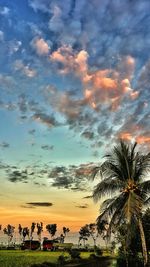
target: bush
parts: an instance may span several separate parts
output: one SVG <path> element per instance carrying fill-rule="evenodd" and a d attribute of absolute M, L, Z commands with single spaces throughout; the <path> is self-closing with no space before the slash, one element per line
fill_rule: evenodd
<path fill-rule="evenodd" d="M 130 253 L 129 253 L 126 257 L 124 253 L 120 252 L 117 258 L 117 267 L 126 267 L 127 265 L 127 260 L 128 262 L 128 266 L 131 267 L 141 267 L 145 266 L 143 264 L 143 260 L 142 258 L 138 256 L 138 254 L 135 255 L 134 253 L 134 255 Z"/>
<path fill-rule="evenodd" d="M 80 251 L 76 250 L 70 250 L 69 253 L 72 259 L 80 259 L 81 258 L 80 255 Z"/>
<path fill-rule="evenodd" d="M 31 267 L 55 267 L 56 265 L 52 263 L 46 262 L 44 262 L 40 264 L 32 264 Z"/>
<path fill-rule="evenodd" d="M 62 255 L 61 254 L 58 258 L 57 262 L 59 266 L 64 266 L 64 265 L 66 262 L 66 257 Z"/>
<path fill-rule="evenodd" d="M 98 256 L 102 256 L 103 253 L 101 249 L 96 246 L 95 245 L 95 249 L 93 250 L 95 250 L 95 254 Z"/>

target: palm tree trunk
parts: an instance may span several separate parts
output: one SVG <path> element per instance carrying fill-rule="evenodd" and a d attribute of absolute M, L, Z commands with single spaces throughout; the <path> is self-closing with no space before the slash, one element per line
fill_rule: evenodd
<path fill-rule="evenodd" d="M 146 244 L 145 236 L 143 227 L 141 219 L 139 217 L 138 222 L 140 233 L 141 241 L 143 254 L 144 264 L 145 267 L 148 261 L 148 256 Z"/>

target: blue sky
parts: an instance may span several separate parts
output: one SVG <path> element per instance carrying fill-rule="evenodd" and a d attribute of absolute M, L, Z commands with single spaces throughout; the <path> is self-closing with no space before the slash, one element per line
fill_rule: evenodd
<path fill-rule="evenodd" d="M 0 196 L 2 200 L 2 214 L 5 209 L 3 218 L 4 224 L 9 216 L 12 206 L 15 210 L 14 215 L 9 217 L 17 223 L 18 214 L 24 214 L 24 219 L 26 223 L 33 219 L 32 213 L 28 216 L 30 207 L 26 203 L 29 196 L 32 203 L 39 201 L 41 219 L 45 210 L 40 206 L 40 202 L 54 203 L 49 208 L 50 212 L 53 208 L 58 209 L 60 202 L 67 203 L 71 195 L 73 199 L 69 208 L 79 210 L 82 215 L 78 226 L 86 221 L 91 211 L 91 220 L 96 218 L 98 209 L 89 198 L 83 198 L 90 195 L 93 187 L 86 179 L 85 170 L 93 164 L 100 162 L 102 158 L 120 138 L 131 142 L 136 141 L 145 153 L 150 147 L 150 108 L 149 104 L 150 94 L 150 13 L 150 2 L 145 0 L 141 1 L 102 0 L 61 0 L 0 0 L 0 120 L 1 124 L 0 139 L 0 149 L 1 183 L 4 194 Z M 71 216 L 68 210 L 68 223 L 72 223 Z M 65 210 L 61 218 L 66 218 Z M 19 190 L 23 193 L 20 199 Z M 12 200 L 12 195 L 15 195 L 16 199 Z M 35 211 L 39 213 L 36 204 Z M 57 199 L 62 193 L 62 198 Z M 35 189 L 36 194 L 32 194 Z"/>

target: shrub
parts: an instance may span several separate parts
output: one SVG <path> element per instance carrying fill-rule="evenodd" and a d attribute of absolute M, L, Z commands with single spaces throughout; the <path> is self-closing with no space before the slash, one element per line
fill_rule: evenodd
<path fill-rule="evenodd" d="M 80 259 L 80 251 L 76 250 L 70 250 L 69 253 L 72 259 Z"/>
<path fill-rule="evenodd" d="M 95 254 L 98 256 L 102 256 L 102 254 L 103 254 L 101 249 L 96 246 L 95 245 L 95 249 L 93 250 L 95 250 Z"/>
<path fill-rule="evenodd" d="M 66 257 L 62 255 L 61 254 L 58 258 L 57 262 L 59 266 L 64 266 L 64 265 L 66 262 Z"/>

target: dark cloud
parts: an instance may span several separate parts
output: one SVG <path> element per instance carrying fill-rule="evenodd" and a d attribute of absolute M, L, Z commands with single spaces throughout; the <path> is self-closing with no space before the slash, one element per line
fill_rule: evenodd
<path fill-rule="evenodd" d="M 49 207 L 53 206 L 53 203 L 49 202 L 30 202 L 25 204 L 28 205 L 32 207 Z"/>
<path fill-rule="evenodd" d="M 81 205 L 77 205 L 76 207 L 81 209 L 85 209 L 89 207 L 89 205 L 88 204 L 85 204 Z"/>
<path fill-rule="evenodd" d="M 58 126 L 59 124 L 56 120 L 53 115 L 48 115 L 44 113 L 35 113 L 32 117 L 32 119 L 37 120 L 35 121 L 40 122 L 46 125 L 50 128 Z"/>
<path fill-rule="evenodd" d="M 28 175 L 27 170 L 20 171 L 18 170 L 12 171 L 10 170 L 8 175 L 8 179 L 9 181 L 14 183 L 19 182 L 27 183 L 28 181 Z"/>
<path fill-rule="evenodd" d="M 23 205 L 19 206 L 22 208 L 29 209 L 34 209 L 36 207 L 32 206 Z"/>
<path fill-rule="evenodd" d="M 51 183 L 53 184 L 51 184 L 53 187 L 62 188 L 68 189 L 72 187 L 73 182 L 73 178 L 71 177 L 59 176 L 61 177 L 57 177 L 53 180 L 55 181 Z"/>
<path fill-rule="evenodd" d="M 32 129 L 27 132 L 31 135 L 34 135 L 36 131 L 35 129 Z"/>
<path fill-rule="evenodd" d="M 90 140 L 94 139 L 94 132 L 86 131 L 85 131 L 80 135 Z"/>
<path fill-rule="evenodd" d="M 54 146 L 53 145 L 49 146 L 51 145 L 43 145 L 40 147 L 44 150 L 53 150 Z"/>
<path fill-rule="evenodd" d="M 69 167 L 61 166 L 57 166 L 51 169 L 48 176 L 50 179 L 51 186 L 56 187 L 60 189 L 62 188 L 67 189 L 74 191 L 86 191 L 90 190 L 88 181 L 94 167 L 94 164 L 92 163 L 88 164 L 82 164 L 78 166 L 73 165 L 67 166 Z"/>
<path fill-rule="evenodd" d="M 9 148 L 10 146 L 10 144 L 6 142 L 2 142 L 1 144 L 0 142 L 0 147 L 3 148 Z"/>

